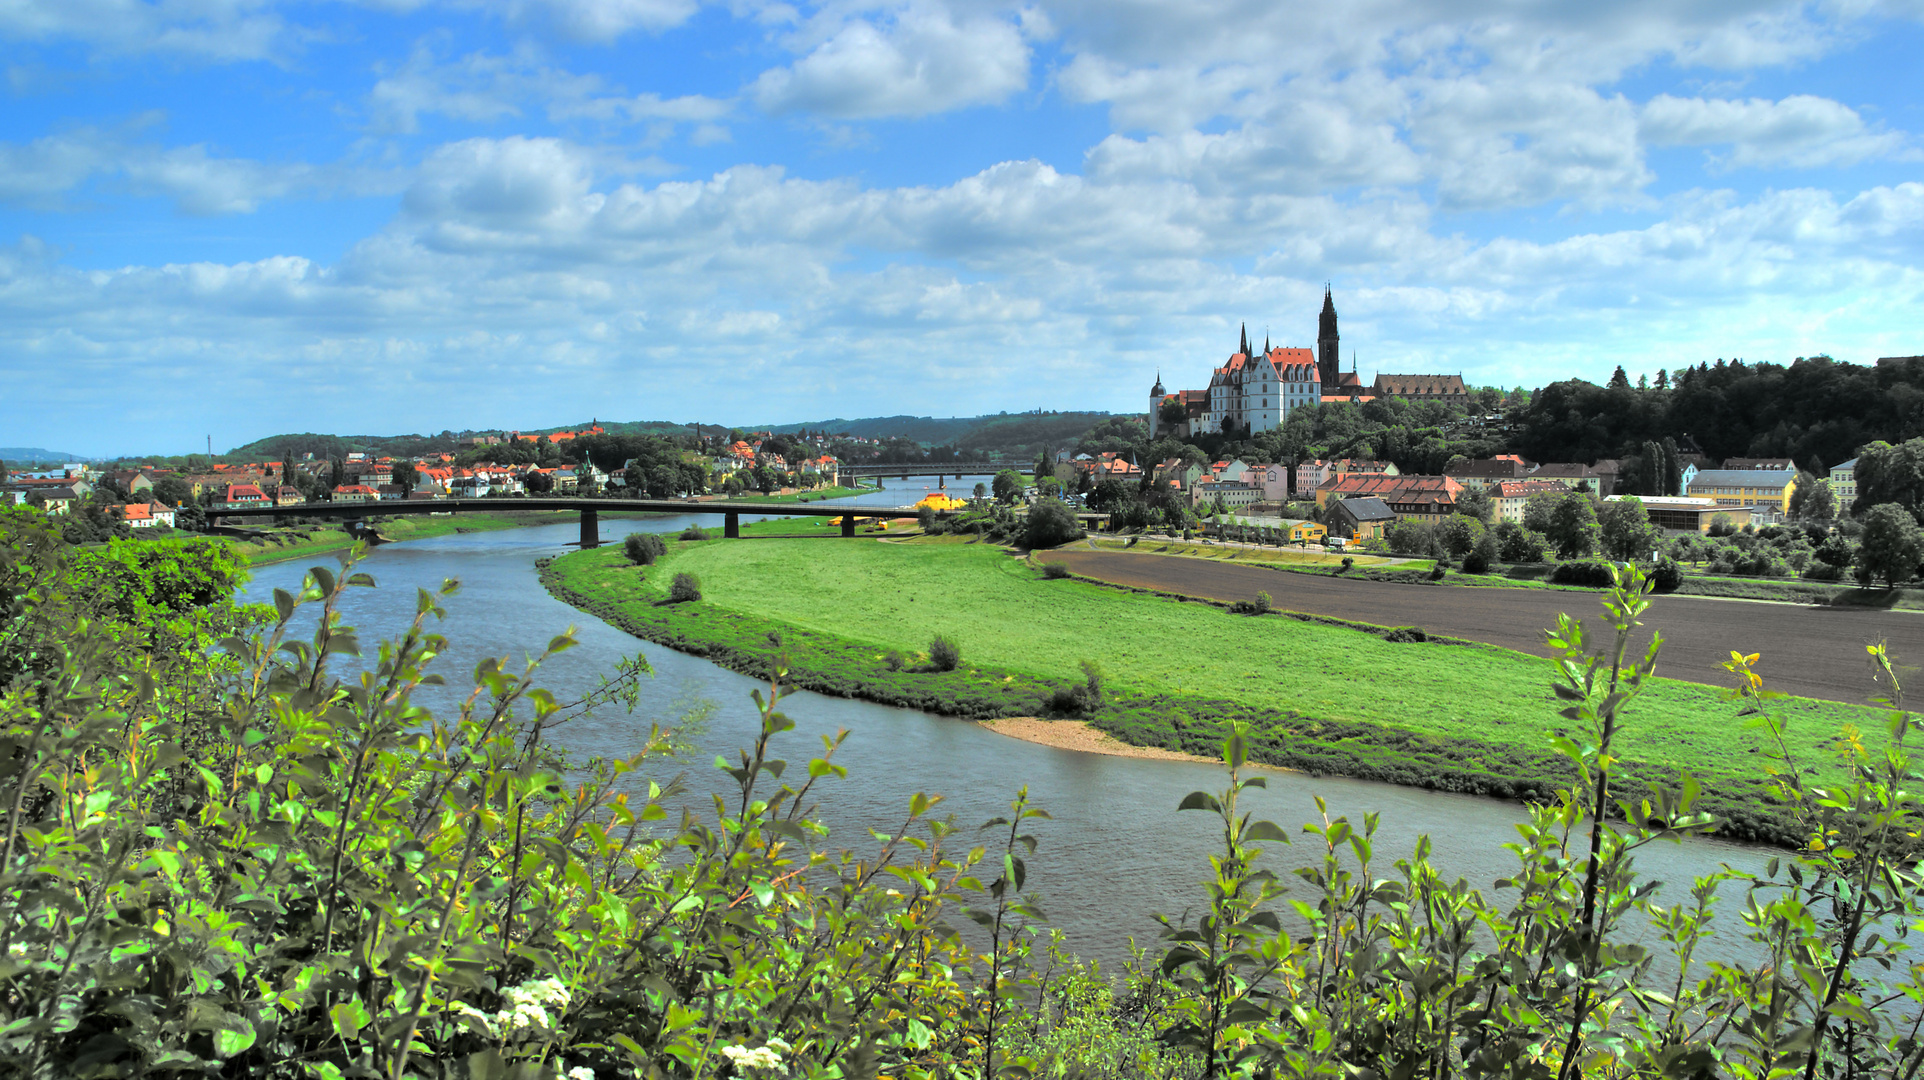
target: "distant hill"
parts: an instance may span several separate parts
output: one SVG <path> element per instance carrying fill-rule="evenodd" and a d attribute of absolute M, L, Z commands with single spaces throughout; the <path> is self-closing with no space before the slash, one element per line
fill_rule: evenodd
<path fill-rule="evenodd" d="M 1105 412 L 1044 412 L 1040 413 L 997 414 L 962 418 L 940 418 L 903 415 L 860 419 L 838 419 L 755 428 L 784 434 L 807 430 L 875 439 L 903 438 L 927 445 L 952 445 L 962 450 L 978 449 L 1020 453 L 1049 444 L 1067 444 L 1110 416 Z"/>
<path fill-rule="evenodd" d="M 0 460 L 13 464 L 35 462 L 71 462 L 87 460 L 80 456 L 65 452 L 35 447 L 0 447 Z"/>
<path fill-rule="evenodd" d="M 685 424 L 663 421 L 597 421 L 607 433 L 620 435 L 723 436 L 731 430 L 761 431 L 788 434 L 806 429 L 873 439 L 903 438 L 927 446 L 950 445 L 960 450 L 980 450 L 1019 458 L 1073 443 L 1083 432 L 1109 418 L 1107 412 L 1037 412 L 957 418 L 902 416 L 834 420 L 780 425 L 731 427 L 701 423 Z M 226 452 L 229 459 L 278 460 L 283 453 L 328 458 L 359 452 L 375 455 L 412 456 L 465 449 L 478 431 L 444 432 L 434 435 L 328 435 L 312 433 L 287 433 L 259 439 Z M 583 429 L 590 423 L 586 418 L 579 423 L 546 428 L 523 428 L 523 435 Z M 76 460 L 43 451 L 31 452 L 46 455 L 45 460 Z M 12 460 L 17 452 L 0 449 L 0 456 Z"/>

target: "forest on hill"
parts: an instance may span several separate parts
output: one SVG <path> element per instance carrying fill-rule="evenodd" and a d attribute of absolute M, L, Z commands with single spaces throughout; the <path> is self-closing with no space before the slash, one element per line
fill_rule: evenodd
<path fill-rule="evenodd" d="M 1799 359 L 1788 365 L 1721 360 L 1681 369 L 1653 386 L 1635 387 L 1621 377 L 1602 387 L 1579 379 L 1556 382 L 1535 392 L 1522 412 L 1508 418 L 1517 425 L 1512 448 L 1534 461 L 1589 461 L 1633 455 L 1642 443 L 1671 437 L 1687 447 L 1692 442 L 1714 462 L 1729 457 L 1790 457 L 1815 475 L 1856 456 L 1859 448 L 1877 439 L 1898 443 L 1924 434 L 1924 358 L 1903 358 L 1866 367 L 1819 356 Z"/>

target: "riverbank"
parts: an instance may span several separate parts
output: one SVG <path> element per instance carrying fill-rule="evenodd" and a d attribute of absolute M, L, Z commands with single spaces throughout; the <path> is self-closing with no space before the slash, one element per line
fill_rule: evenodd
<path fill-rule="evenodd" d="M 1045 580 L 1039 568 L 993 545 L 962 542 L 885 544 L 772 539 L 760 542 L 677 543 L 652 569 L 633 568 L 618 550 L 567 555 L 542 567 L 543 582 L 556 596 L 644 638 L 762 678 L 786 662 L 792 682 L 806 689 L 978 720 L 1028 716 L 1082 720 L 1125 743 L 1212 757 L 1229 721 L 1250 722 L 1256 760 L 1311 772 L 1510 799 L 1542 799 L 1575 779 L 1567 762 L 1548 748 L 1561 726 L 1545 660 L 1494 646 L 1412 639 L 1389 628 L 1322 619 L 1238 616 L 1215 604 L 1134 593 L 1082 582 Z M 1772 839 L 1785 835 L 1770 798 L 1764 742 L 1711 687 L 1657 678 L 1639 701 L 1620 740 L 1626 798 L 1650 784 L 1675 784 L 1687 770 L 1704 782 L 1707 803 L 1734 839 Z M 1782 704 L 1801 761 L 1827 762 L 1844 723 L 1874 734 L 1883 728 L 1866 708 L 1791 698 Z M 963 662 L 951 672 L 931 671 L 922 652 L 937 632 L 961 642 Z M 666 585 L 683 570 L 701 578 L 703 601 L 667 604 Z M 1086 695 L 1085 659 L 1099 670 L 1100 695 Z"/>
<path fill-rule="evenodd" d="M 1129 744 L 1095 728 L 1086 721 L 1069 719 L 1046 719 L 1038 717 L 1008 717 L 981 722 L 983 727 L 996 733 L 1027 742 L 1071 751 L 1137 759 L 1177 761 L 1221 765 L 1221 756 L 1212 757 L 1155 747 Z M 1274 770 L 1280 766 L 1263 766 Z"/>

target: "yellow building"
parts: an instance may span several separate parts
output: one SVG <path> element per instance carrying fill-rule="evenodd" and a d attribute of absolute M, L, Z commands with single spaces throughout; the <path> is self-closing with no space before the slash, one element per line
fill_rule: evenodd
<path fill-rule="evenodd" d="M 1719 507 L 1754 507 L 1765 522 L 1780 520 L 1788 514 L 1790 500 L 1796 486 L 1796 472 L 1789 470 L 1702 470 L 1695 474 L 1684 494 L 1687 498 L 1711 498 Z"/>
<path fill-rule="evenodd" d="M 1281 521 L 1279 527 L 1284 531 L 1287 543 L 1308 545 L 1321 544 L 1328 535 L 1327 527 L 1317 522 L 1302 520 L 1286 519 Z"/>

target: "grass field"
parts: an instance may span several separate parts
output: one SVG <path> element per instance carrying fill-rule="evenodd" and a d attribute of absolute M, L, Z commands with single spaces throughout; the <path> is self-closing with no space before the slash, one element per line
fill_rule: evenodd
<path fill-rule="evenodd" d="M 731 497 L 727 501 L 738 502 L 776 504 L 817 502 L 825 500 L 850 496 L 876 490 L 871 487 L 834 487 L 794 493 L 766 495 L 748 494 Z"/>
<path fill-rule="evenodd" d="M 766 668 L 777 651 L 787 652 L 801 685 L 961 715 L 986 716 L 1044 712 L 1051 691 L 1082 681 L 1079 661 L 1092 660 L 1105 670 L 1112 699 L 1091 721 L 1127 741 L 1209 753 L 1225 719 L 1241 716 L 1259 725 L 1262 756 L 1276 763 L 1411 784 L 1508 796 L 1543 796 L 1569 773 L 1546 749 L 1558 724 L 1545 660 L 1489 646 L 1390 642 L 1377 633 L 1316 622 L 1232 615 L 1210 604 L 1170 600 L 1074 581 L 1045 581 L 1032 565 L 991 544 L 837 542 L 767 540 L 676 545 L 657 567 L 638 572 L 615 550 L 568 555 L 548 568 L 548 581 L 558 594 L 646 637 L 747 670 Z M 1711 687 L 1658 679 L 1637 703 L 1619 747 L 1630 771 L 1657 782 L 1687 769 L 1702 778 L 1740 837 L 1774 832 L 1763 798 L 1762 740 Z M 1881 735 L 1882 725 L 1864 708 L 1794 698 L 1784 704 L 1801 756 L 1828 769 L 1830 741 L 1847 722 Z M 936 632 L 961 642 L 965 670 L 949 674 L 891 672 L 884 663 L 887 652 L 925 650 Z M 705 599 L 689 605 L 658 604 L 677 570 L 699 575 Z M 1597 604 L 1594 595 L 1573 598 L 1573 611 L 1589 617 Z"/>

